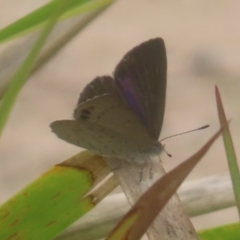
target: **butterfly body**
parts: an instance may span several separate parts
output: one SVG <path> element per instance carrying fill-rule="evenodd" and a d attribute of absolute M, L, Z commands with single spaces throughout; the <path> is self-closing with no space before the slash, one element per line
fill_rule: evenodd
<path fill-rule="evenodd" d="M 126 54 L 123 59 L 118 65 L 114 73 L 114 77 L 109 76 L 97 77 L 85 87 L 80 96 L 74 114 L 74 120 L 62 120 L 51 123 L 52 130 L 60 138 L 72 144 L 85 148 L 94 153 L 106 156 L 122 158 L 131 161 L 140 163 L 144 162 L 153 155 L 157 155 L 162 151 L 162 146 L 158 141 L 163 119 L 165 102 L 166 82 L 166 57 L 164 43 L 160 38 L 150 40 L 136 47 Z M 156 106 L 162 109 L 155 109 Z M 151 57 L 155 60 L 151 62 Z"/>

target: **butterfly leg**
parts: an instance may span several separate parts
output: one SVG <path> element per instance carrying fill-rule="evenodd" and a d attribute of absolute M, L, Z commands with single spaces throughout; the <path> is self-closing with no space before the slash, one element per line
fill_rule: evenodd
<path fill-rule="evenodd" d="M 153 179 L 153 163 L 151 159 L 149 159 L 150 163 L 149 174 L 149 178 L 152 179 Z"/>

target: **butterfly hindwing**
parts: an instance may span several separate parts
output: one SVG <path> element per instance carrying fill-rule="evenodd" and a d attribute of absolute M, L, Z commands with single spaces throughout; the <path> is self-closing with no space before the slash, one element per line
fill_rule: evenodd
<path fill-rule="evenodd" d="M 53 122 L 50 126 L 55 134 L 60 138 L 70 143 L 103 155 L 110 155 L 113 150 L 116 155 L 124 157 L 141 152 L 149 151 L 156 142 L 151 138 L 145 128 L 129 107 L 124 102 L 118 95 L 112 95 L 108 94 L 102 96 L 96 97 L 81 104 L 75 109 L 74 116 L 76 120 L 65 120 Z"/>
<path fill-rule="evenodd" d="M 85 122 L 81 122 L 74 120 L 62 120 L 51 123 L 50 127 L 51 127 L 53 132 L 56 133 L 59 138 L 77 146 L 87 149 L 93 153 L 102 155 L 111 156 L 113 155 L 121 157 L 122 156 L 128 156 L 134 153 L 136 154 L 139 150 L 137 145 L 135 143 L 128 140 L 124 137 L 110 129 L 104 127 L 97 124 L 90 124 Z"/>
<path fill-rule="evenodd" d="M 77 106 L 74 112 L 74 117 L 76 120 L 80 120 L 80 123 L 84 122 L 88 122 L 93 124 L 97 124 L 106 128 L 110 129 L 116 133 L 123 135 L 128 139 L 133 139 L 139 145 L 139 149 L 145 150 L 147 148 L 152 144 L 154 140 L 150 136 L 143 125 L 132 110 L 128 106 L 119 95 L 113 95 L 107 94 L 102 96 L 96 97 Z M 139 134 L 142 137 L 138 137 Z"/>

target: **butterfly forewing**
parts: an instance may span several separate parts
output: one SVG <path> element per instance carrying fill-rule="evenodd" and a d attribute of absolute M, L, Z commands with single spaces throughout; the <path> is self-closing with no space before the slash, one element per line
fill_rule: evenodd
<path fill-rule="evenodd" d="M 114 73 L 114 77 L 119 87 L 122 94 L 129 105 L 143 123 L 153 138 L 158 139 L 162 126 L 165 106 L 166 90 L 166 75 L 167 67 L 166 52 L 163 40 L 159 38 L 156 38 L 143 43 L 129 51 L 123 58 L 117 66 Z"/>
<path fill-rule="evenodd" d="M 120 94 L 119 90 L 116 85 L 116 83 L 112 77 L 110 76 L 100 76 L 102 77 L 97 77 L 88 84 L 86 86 L 80 94 L 77 104 L 77 106 L 88 100 L 92 99 L 95 97 L 104 95 L 109 94 L 115 95 L 116 94 Z"/>
<path fill-rule="evenodd" d="M 87 149 L 92 152 L 98 154 L 108 156 L 114 156 L 130 158 L 135 155 L 139 153 L 139 147 L 135 142 L 130 139 L 127 139 L 125 135 L 122 135 L 108 128 L 101 126 L 97 124 L 93 124 L 86 122 L 81 122 L 74 120 L 62 120 L 51 123 L 52 132 L 56 133 L 59 138 L 77 146 Z"/>

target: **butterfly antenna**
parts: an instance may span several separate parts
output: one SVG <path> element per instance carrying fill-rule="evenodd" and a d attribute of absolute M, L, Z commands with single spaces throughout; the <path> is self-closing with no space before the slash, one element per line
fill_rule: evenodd
<path fill-rule="evenodd" d="M 170 138 L 177 136 L 184 135 L 184 134 L 196 131 L 208 128 L 210 125 L 205 125 L 199 128 L 188 131 L 181 133 L 169 136 L 160 140 L 161 143 L 162 141 L 167 139 Z M 165 149 L 163 150 L 167 153 Z"/>

